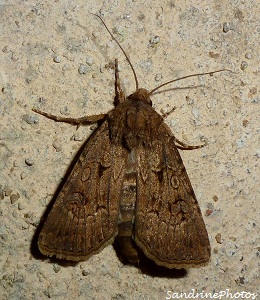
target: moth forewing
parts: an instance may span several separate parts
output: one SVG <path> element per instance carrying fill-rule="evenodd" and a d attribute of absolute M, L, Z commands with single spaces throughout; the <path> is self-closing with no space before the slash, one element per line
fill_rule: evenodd
<path fill-rule="evenodd" d="M 143 132 L 149 132 L 149 136 L 140 137 L 139 144 L 134 150 L 136 154 L 138 165 L 136 169 L 136 190 L 135 229 L 134 238 L 138 246 L 142 249 L 146 256 L 154 260 L 157 264 L 170 268 L 186 268 L 198 266 L 206 264 L 209 260 L 210 256 L 210 246 L 207 233 L 199 207 L 189 179 L 181 158 L 174 142 L 174 137 L 170 132 L 168 127 L 163 121 L 162 117 L 147 104 L 141 107 L 143 109 L 136 113 L 136 120 L 140 119 L 143 126 L 136 122 L 136 128 L 143 127 Z M 148 120 L 152 120 L 152 126 Z M 150 126 L 150 128 L 145 128 L 145 126 Z"/>
<path fill-rule="evenodd" d="M 120 184 L 123 175 L 121 170 L 117 168 L 120 163 L 123 168 L 125 152 L 121 147 L 112 146 L 110 142 L 108 121 L 106 119 L 89 140 L 59 194 L 54 204 L 43 225 L 38 242 L 39 248 L 43 254 L 50 256 L 56 255 L 59 258 L 78 261 L 88 258 L 89 256 L 102 250 L 107 244 L 112 243 L 117 233 L 117 223 L 120 192 Z M 113 189 L 108 189 L 109 185 L 113 186 Z"/>

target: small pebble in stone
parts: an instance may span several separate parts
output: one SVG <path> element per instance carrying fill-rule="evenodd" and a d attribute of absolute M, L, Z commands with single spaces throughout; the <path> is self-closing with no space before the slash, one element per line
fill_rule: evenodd
<path fill-rule="evenodd" d="M 31 124 L 37 124 L 39 121 L 39 119 L 37 115 L 31 114 L 27 114 L 23 116 L 23 119 L 26 123 Z"/>
<path fill-rule="evenodd" d="M 93 64 L 93 58 L 90 56 L 89 55 L 86 59 L 86 61 L 87 65 L 92 66 Z"/>
<path fill-rule="evenodd" d="M 23 223 L 22 225 L 22 229 L 28 229 L 29 228 L 29 224 L 27 223 Z"/>
<path fill-rule="evenodd" d="M 46 102 L 46 99 L 43 97 L 39 97 L 38 102 L 38 103 L 42 104 Z"/>
<path fill-rule="evenodd" d="M 248 52 L 245 54 L 245 58 L 250 59 L 252 59 L 252 54 L 249 52 Z"/>
<path fill-rule="evenodd" d="M 194 103 L 194 99 L 189 97 L 190 96 L 186 96 L 186 100 L 188 104 L 189 105 L 195 104 Z"/>
<path fill-rule="evenodd" d="M 141 21 L 145 19 L 145 15 L 142 13 L 138 16 L 138 20 Z"/>
<path fill-rule="evenodd" d="M 15 160 L 13 163 L 13 165 L 14 167 L 18 167 L 19 165 L 19 163 Z"/>
<path fill-rule="evenodd" d="M 245 144 L 244 140 L 240 139 L 238 139 L 236 145 L 237 143 L 237 148 L 240 149 L 244 147 L 245 145 Z"/>
<path fill-rule="evenodd" d="M 14 275 L 15 275 L 14 278 L 14 282 L 19 282 L 17 283 L 21 282 L 24 282 L 25 280 L 25 276 L 23 274 L 19 274 L 17 271 Z"/>
<path fill-rule="evenodd" d="M 241 285 L 244 284 L 245 284 L 245 279 L 247 279 L 243 276 L 238 276 L 240 277 L 236 280 L 235 281 L 236 283 Z"/>
<path fill-rule="evenodd" d="M 58 141 L 54 141 L 52 145 L 53 145 L 53 146 L 56 150 L 58 152 L 62 150 L 62 146 L 60 142 Z"/>
<path fill-rule="evenodd" d="M 69 70 L 69 65 L 68 64 L 64 64 L 62 68 L 63 71 L 65 71 Z"/>
<path fill-rule="evenodd" d="M 125 14 L 121 17 L 124 19 L 130 19 L 130 15 L 129 14 Z"/>
<path fill-rule="evenodd" d="M 141 60 L 139 64 L 141 68 L 142 68 L 147 71 L 148 71 L 150 70 L 152 66 L 152 62 L 151 59 L 148 58 L 147 60 Z"/>
<path fill-rule="evenodd" d="M 207 216 L 209 216 L 213 213 L 214 209 L 214 204 L 212 203 L 207 203 L 207 208 L 205 214 Z"/>
<path fill-rule="evenodd" d="M 255 95 L 257 94 L 257 87 L 254 87 L 250 88 L 250 94 Z"/>
<path fill-rule="evenodd" d="M 36 227 L 37 226 L 38 226 L 40 222 L 40 218 L 39 220 L 35 215 L 34 212 L 30 211 L 24 214 L 24 221 L 27 223 L 32 225 Z"/>
<path fill-rule="evenodd" d="M 0 233 L 0 239 L 1 239 L 6 242 L 7 240 L 8 242 L 8 234 L 6 234 L 2 233 L 1 235 Z M 4 276 L 3 277 L 4 279 Z"/>
<path fill-rule="evenodd" d="M 20 174 L 20 177 L 22 180 L 28 175 L 24 172 L 23 172 Z"/>
<path fill-rule="evenodd" d="M 84 270 L 82 272 L 83 277 L 84 276 L 86 276 L 90 274 L 88 271 Z"/>
<path fill-rule="evenodd" d="M 207 102 L 206 105 L 206 106 L 209 110 L 212 106 L 210 102 Z"/>
<path fill-rule="evenodd" d="M 111 61 L 105 65 L 105 68 L 108 70 L 114 70 L 115 64 L 114 66 L 114 61 Z M 119 70 L 120 72 L 120 68 L 119 66 Z"/>
<path fill-rule="evenodd" d="M 64 107 L 60 109 L 60 113 L 63 115 L 69 115 L 70 114 L 69 110 L 67 106 Z"/>
<path fill-rule="evenodd" d="M 240 68 L 242 69 L 240 70 L 244 70 L 248 67 L 248 63 L 244 61 L 242 61 L 241 64 Z"/>
<path fill-rule="evenodd" d="M 88 71 L 89 67 L 88 66 L 84 64 L 80 64 L 79 68 L 78 69 L 79 74 L 86 74 Z"/>
<path fill-rule="evenodd" d="M 217 243 L 222 244 L 222 240 L 221 235 L 220 233 L 217 233 L 215 237 L 215 238 L 217 242 Z"/>
<path fill-rule="evenodd" d="M 24 203 L 20 202 L 18 204 L 18 209 L 21 210 L 25 209 L 25 207 Z"/>
<path fill-rule="evenodd" d="M 18 217 L 18 213 L 17 210 L 14 210 L 12 214 L 13 217 L 16 218 Z"/>
<path fill-rule="evenodd" d="M 231 23 L 227 22 L 224 22 L 223 25 L 223 32 L 226 33 L 232 29 L 232 27 Z"/>
<path fill-rule="evenodd" d="M 199 110 L 197 108 L 193 108 L 192 111 L 193 116 L 197 119 L 198 117 L 199 119 L 200 113 L 199 115 Z"/>
<path fill-rule="evenodd" d="M 213 212 L 213 210 L 211 209 L 206 209 L 205 214 L 205 216 L 210 216 Z"/>
<path fill-rule="evenodd" d="M 53 61 L 56 63 L 60 63 L 61 61 L 61 57 L 59 55 L 55 54 L 53 57 Z"/>
<path fill-rule="evenodd" d="M 10 196 L 13 191 L 9 188 L 8 187 L 4 189 L 4 192 L 5 196 Z"/>
<path fill-rule="evenodd" d="M 160 81 L 162 78 L 162 74 L 156 74 L 155 79 L 156 81 Z"/>
<path fill-rule="evenodd" d="M 215 195 L 213 197 L 214 202 L 217 202 L 218 201 L 218 197 L 219 196 Z"/>
<path fill-rule="evenodd" d="M 17 202 L 20 197 L 20 195 L 18 192 L 10 195 L 10 199 L 12 204 L 16 202 Z"/>
<path fill-rule="evenodd" d="M 57 264 L 56 263 L 53 265 L 53 269 L 55 273 L 58 273 L 60 271 L 61 267 Z"/>
<path fill-rule="evenodd" d="M 159 36 L 155 36 L 151 38 L 150 39 L 149 41 L 150 45 L 154 45 L 159 43 L 160 41 L 160 37 Z"/>
<path fill-rule="evenodd" d="M 80 135 L 76 133 L 73 138 L 74 141 L 82 141 L 83 139 Z"/>
<path fill-rule="evenodd" d="M 243 123 L 243 127 L 247 127 L 249 123 L 249 121 L 247 120 L 243 120 L 242 125 Z"/>
<path fill-rule="evenodd" d="M 98 125 L 94 124 L 90 126 L 90 130 L 93 131 L 98 127 L 96 126 Z"/>
<path fill-rule="evenodd" d="M 2 52 L 7 53 L 9 52 L 8 46 L 4 46 L 2 49 Z"/>
<path fill-rule="evenodd" d="M 28 166 L 32 166 L 34 163 L 33 159 L 29 158 L 27 158 L 26 160 L 25 158 L 25 162 Z"/>

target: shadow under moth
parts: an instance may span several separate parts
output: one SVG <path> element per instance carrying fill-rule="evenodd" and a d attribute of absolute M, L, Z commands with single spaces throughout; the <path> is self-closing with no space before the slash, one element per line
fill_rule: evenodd
<path fill-rule="evenodd" d="M 169 268 L 183 268 L 198 267 L 206 264 L 210 258 L 210 245 L 207 233 L 200 209 L 188 176 L 177 148 L 184 150 L 198 149 L 204 145 L 188 146 L 176 139 L 169 128 L 164 122 L 165 117 L 158 114 L 152 107 L 151 95 L 162 86 L 178 80 L 194 76 L 216 73 L 222 70 L 200 74 L 194 74 L 170 81 L 150 91 L 138 87 L 137 77 L 131 62 L 123 49 L 108 29 L 103 20 L 99 17 L 110 34 L 123 52 L 134 73 L 136 85 L 136 91 L 126 98 L 120 85 L 117 59 L 115 63 L 115 108 L 105 115 L 88 116 L 77 119 L 58 117 L 33 109 L 35 112 L 57 121 L 66 122 L 78 125 L 103 120 L 101 124 L 89 139 L 65 183 L 57 197 L 44 223 L 39 236 L 38 245 L 41 252 L 45 255 L 73 261 L 81 261 L 100 251 L 116 239 L 122 248 L 122 252 L 129 262 L 136 264 L 140 262 L 140 253 L 142 252 L 157 264 Z"/>

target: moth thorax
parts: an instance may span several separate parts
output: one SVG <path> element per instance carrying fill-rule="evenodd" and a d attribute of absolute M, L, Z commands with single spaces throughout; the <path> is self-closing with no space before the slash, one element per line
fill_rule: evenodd
<path fill-rule="evenodd" d="M 152 102 L 150 98 L 150 93 L 147 89 L 141 88 L 139 89 L 128 97 L 128 99 L 132 100 L 141 101 L 148 104 L 152 106 Z"/>

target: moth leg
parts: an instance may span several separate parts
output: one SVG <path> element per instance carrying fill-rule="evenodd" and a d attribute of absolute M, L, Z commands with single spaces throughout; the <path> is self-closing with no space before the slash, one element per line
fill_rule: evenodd
<path fill-rule="evenodd" d="M 163 113 L 162 112 L 162 117 L 165 119 L 167 117 L 177 108 L 175 107 L 173 107 L 170 111 Z"/>
<path fill-rule="evenodd" d="M 116 105 L 125 101 L 126 98 L 123 89 L 121 87 L 119 75 L 118 65 L 118 61 L 119 60 L 115 59 L 115 96 L 114 101 L 115 105 Z"/>
<path fill-rule="evenodd" d="M 188 145 L 180 141 L 175 137 L 173 137 L 174 143 L 180 144 L 175 146 L 178 147 L 176 148 L 183 150 L 192 150 L 201 148 L 207 145 L 205 144 L 207 143 L 205 143 L 201 145 L 197 145 L 191 146 L 193 145 Z"/>
<path fill-rule="evenodd" d="M 105 118 L 106 114 L 102 114 L 90 116 L 86 116 L 79 118 L 70 118 L 57 116 L 47 113 L 41 111 L 33 108 L 32 110 L 37 113 L 44 116 L 57 122 L 63 122 L 75 125 L 79 125 L 89 123 L 94 123 L 101 120 Z"/>

